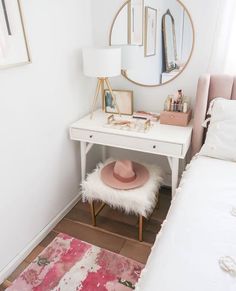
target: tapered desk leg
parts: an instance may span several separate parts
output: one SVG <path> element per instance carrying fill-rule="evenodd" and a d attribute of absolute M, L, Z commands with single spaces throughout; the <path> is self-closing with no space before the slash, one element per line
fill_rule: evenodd
<path fill-rule="evenodd" d="M 81 161 L 81 182 L 85 180 L 86 176 L 86 142 L 81 141 L 80 144 Z"/>
<path fill-rule="evenodd" d="M 102 161 L 105 162 L 107 157 L 106 146 L 104 145 L 102 145 Z"/>
<path fill-rule="evenodd" d="M 172 198 L 173 198 L 176 192 L 177 187 L 178 187 L 179 171 L 179 159 L 177 158 L 172 158 Z"/>

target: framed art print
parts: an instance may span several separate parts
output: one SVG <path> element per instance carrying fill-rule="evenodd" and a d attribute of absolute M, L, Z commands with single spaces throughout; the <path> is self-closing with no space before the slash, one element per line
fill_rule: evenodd
<path fill-rule="evenodd" d="M 132 115 L 133 113 L 133 91 L 127 90 L 113 90 L 113 93 L 116 99 L 117 104 L 119 108 L 121 114 L 126 115 Z M 105 91 L 104 89 L 105 107 L 105 112 L 108 113 L 118 114 L 116 107 L 114 103 L 115 103 L 111 95 L 110 91 L 106 89 Z"/>
<path fill-rule="evenodd" d="M 157 31 L 157 10 L 153 8 L 149 7 L 145 7 L 145 56 L 147 57 L 156 55 L 156 49 Z"/>
<path fill-rule="evenodd" d="M 0 68 L 3 68 L 17 65 L 26 64 L 30 62 L 30 58 L 29 49 L 27 41 L 25 29 L 23 20 L 21 7 L 20 0 L 0 0 Z"/>
<path fill-rule="evenodd" d="M 133 45 L 143 45 L 143 34 L 144 14 L 144 0 L 130 0 L 129 4 L 128 5 L 128 44 Z"/>

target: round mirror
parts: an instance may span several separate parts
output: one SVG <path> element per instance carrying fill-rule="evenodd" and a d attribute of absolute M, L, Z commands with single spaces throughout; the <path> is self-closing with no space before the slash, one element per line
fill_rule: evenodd
<path fill-rule="evenodd" d="M 185 6 L 179 0 L 129 0 L 123 4 L 117 13 L 111 27 L 109 41 L 111 46 L 118 46 L 122 47 L 122 75 L 136 84 L 143 86 L 159 86 L 169 82 L 177 77 L 186 67 L 191 57 L 194 45 L 194 30 L 191 18 Z"/>

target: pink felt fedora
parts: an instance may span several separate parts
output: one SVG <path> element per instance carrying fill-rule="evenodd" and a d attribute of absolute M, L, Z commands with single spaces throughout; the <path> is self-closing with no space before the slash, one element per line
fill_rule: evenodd
<path fill-rule="evenodd" d="M 116 189 L 123 190 L 127 190 L 137 188 L 142 186 L 148 181 L 149 177 L 149 173 L 148 169 L 144 166 L 138 163 L 128 160 L 118 160 L 113 162 L 112 162 L 103 167 L 101 171 L 101 178 L 104 183 L 109 186 Z"/>

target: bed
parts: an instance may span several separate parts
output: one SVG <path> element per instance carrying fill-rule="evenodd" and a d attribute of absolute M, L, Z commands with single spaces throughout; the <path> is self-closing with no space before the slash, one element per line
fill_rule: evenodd
<path fill-rule="evenodd" d="M 200 78 L 198 85 L 195 109 L 195 115 L 192 152 L 194 157 L 184 173 L 175 197 L 171 205 L 168 215 L 156 240 L 146 266 L 136 287 L 137 291 L 236 291 L 236 278 L 221 269 L 219 265 L 219 258 L 227 256 L 236 257 L 236 217 L 233 211 L 236 207 L 236 163 L 197 155 L 204 141 L 204 131 L 201 125 L 205 119 L 208 105 L 211 100 L 219 96 L 229 99 L 236 99 L 236 81 L 234 77 L 228 76 L 211 76 L 207 75 Z"/>

